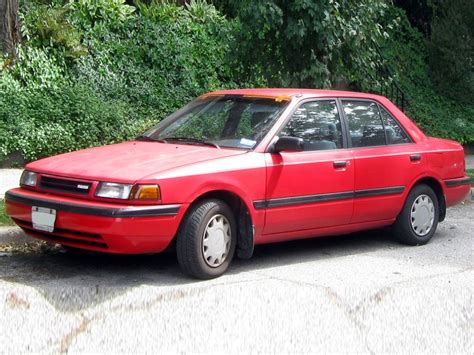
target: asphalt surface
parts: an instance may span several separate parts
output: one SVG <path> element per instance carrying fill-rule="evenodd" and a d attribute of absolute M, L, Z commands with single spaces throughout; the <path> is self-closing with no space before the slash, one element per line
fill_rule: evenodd
<path fill-rule="evenodd" d="M 474 325 L 473 299 L 474 281 L 474 202 L 467 201 L 448 211 L 447 220 L 441 224 L 432 241 L 427 246 L 407 247 L 392 241 L 387 230 L 367 232 L 330 238 L 321 238 L 257 247 L 254 257 L 248 261 L 235 260 L 226 276 L 210 281 L 195 281 L 182 275 L 173 254 L 137 256 L 110 256 L 98 254 L 77 255 L 58 248 L 21 248 L 25 239 L 0 256 L 0 353 L 34 352 L 49 353 L 102 352 L 304 352 L 349 352 L 372 353 L 391 352 L 424 353 L 473 353 Z M 10 239 L 21 236 L 18 230 L 10 229 Z"/>

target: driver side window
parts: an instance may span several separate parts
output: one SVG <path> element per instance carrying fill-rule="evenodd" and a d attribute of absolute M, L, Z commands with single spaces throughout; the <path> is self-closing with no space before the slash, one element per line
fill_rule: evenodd
<path fill-rule="evenodd" d="M 290 136 L 304 139 L 303 149 L 305 151 L 328 150 L 342 148 L 342 135 L 340 118 L 335 100 L 320 100 L 304 103 L 296 109 L 288 123 L 280 133 L 280 136 Z"/>

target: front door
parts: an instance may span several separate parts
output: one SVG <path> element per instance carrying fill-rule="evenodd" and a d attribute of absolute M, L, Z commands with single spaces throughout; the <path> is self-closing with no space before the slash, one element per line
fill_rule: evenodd
<path fill-rule="evenodd" d="M 298 152 L 282 152 L 278 154 L 266 153 L 267 175 L 267 192 L 265 201 L 260 201 L 261 207 L 266 208 L 266 220 L 263 235 L 289 232 L 308 231 L 308 235 L 315 229 L 346 224 L 350 222 L 353 206 L 354 174 L 353 159 L 350 150 L 345 149 L 346 145 L 342 129 L 340 114 L 336 100 L 325 99 L 308 101 L 301 104 L 295 111 L 279 136 L 289 136 L 302 138 L 304 142 L 304 151 Z"/>

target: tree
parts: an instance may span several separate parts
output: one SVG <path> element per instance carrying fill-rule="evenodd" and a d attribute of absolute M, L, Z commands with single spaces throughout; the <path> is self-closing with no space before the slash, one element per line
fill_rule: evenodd
<path fill-rule="evenodd" d="M 442 0 L 394 0 L 393 2 L 395 6 L 404 9 L 409 20 L 413 27 L 416 27 L 425 37 L 429 37 L 431 34 L 431 24 L 433 16 L 433 7 L 436 7 L 437 3 L 444 1 Z"/>
<path fill-rule="evenodd" d="M 429 62 L 432 79 L 440 93 L 450 98 L 468 103 L 472 103 L 474 99 L 474 4 L 473 0 L 451 0 L 439 6 L 432 24 L 432 30 L 431 37 L 428 43 L 429 55 Z"/>
<path fill-rule="evenodd" d="M 269 85 L 316 87 L 345 87 L 360 88 L 368 78 L 367 71 L 373 70 L 380 64 L 377 49 L 378 43 L 386 34 L 381 24 L 384 13 L 388 8 L 385 0 L 274 0 L 262 1 L 242 0 L 237 2 L 232 0 L 214 0 L 213 2 L 229 16 L 239 18 L 240 32 L 236 39 L 235 51 L 239 52 L 237 65 L 241 69 L 240 77 L 252 82 L 252 78 L 264 77 Z"/>
<path fill-rule="evenodd" d="M 6 53 L 14 54 L 14 50 L 16 45 L 19 41 L 19 27 L 18 14 L 19 0 L 0 0 L 0 34 L 1 50 Z"/>

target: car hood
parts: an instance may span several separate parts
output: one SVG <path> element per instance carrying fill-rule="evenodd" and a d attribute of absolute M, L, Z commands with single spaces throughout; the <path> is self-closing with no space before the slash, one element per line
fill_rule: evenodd
<path fill-rule="evenodd" d="M 147 176 L 190 164 L 234 155 L 245 154 L 245 150 L 221 149 L 206 146 L 182 144 L 171 144 L 156 142 L 146 142 L 134 141 L 87 149 L 47 158 L 30 163 L 26 168 L 40 173 L 91 180 L 122 182 L 134 182 Z"/>

